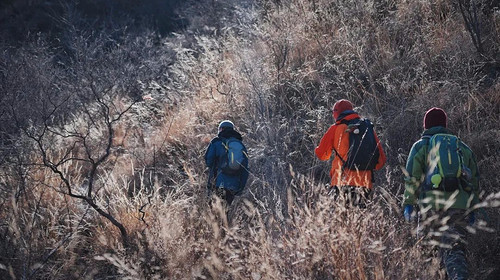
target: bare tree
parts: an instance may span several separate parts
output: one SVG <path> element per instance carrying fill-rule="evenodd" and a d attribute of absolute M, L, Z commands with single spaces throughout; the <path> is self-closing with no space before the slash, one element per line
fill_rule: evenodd
<path fill-rule="evenodd" d="M 458 3 L 460 11 L 464 20 L 465 26 L 471 37 L 473 43 L 480 55 L 484 55 L 484 51 L 483 44 L 481 36 L 481 25 L 480 16 L 478 13 L 478 5 L 480 4 L 473 0 L 459 0 Z"/>
<path fill-rule="evenodd" d="M 103 92 L 99 92 L 94 85 L 90 83 L 90 91 L 95 102 L 82 105 L 80 113 L 76 114 L 77 118 L 72 121 L 71 125 L 60 125 L 50 122 L 67 100 L 64 100 L 60 103 L 50 103 L 50 107 L 47 107 L 48 111 L 44 116 L 41 126 L 22 128 L 25 135 L 35 143 L 36 150 L 41 159 L 41 164 L 56 174 L 60 181 L 60 192 L 71 197 L 82 200 L 94 209 L 103 217 L 110 221 L 120 231 L 123 244 L 127 247 L 127 229 L 113 215 L 99 204 L 96 198 L 97 194 L 96 183 L 99 171 L 104 168 L 104 164 L 110 155 L 113 144 L 113 138 L 115 130 L 115 126 L 136 102 L 131 100 L 119 107 L 108 97 L 104 95 L 112 90 L 111 88 Z M 71 167 L 75 166 L 75 163 L 83 164 L 86 172 L 82 179 L 76 181 L 71 178 L 72 174 Z"/>
<path fill-rule="evenodd" d="M 6 73 L 19 69 L 15 74 L 6 74 L 2 87 L 7 90 L 2 106 L 3 118 L 24 134 L 34 145 L 32 151 L 28 151 L 35 164 L 50 169 L 58 181 L 52 181 L 46 185 L 68 196 L 83 201 L 114 225 L 121 233 L 123 244 L 127 246 L 127 230 L 102 201 L 105 197 L 105 192 L 100 191 L 106 183 L 100 179 L 113 151 L 113 140 L 117 125 L 140 98 L 135 73 L 139 72 L 130 64 L 133 58 L 128 51 L 115 45 L 105 31 L 91 39 L 85 33 L 79 34 L 75 31 L 66 43 L 72 52 L 68 60 L 57 60 L 57 54 L 52 50 L 35 44 L 28 50 L 16 53 L 10 64 L 3 65 Z M 3 127 L 3 131 L 13 131 L 12 127 Z"/>

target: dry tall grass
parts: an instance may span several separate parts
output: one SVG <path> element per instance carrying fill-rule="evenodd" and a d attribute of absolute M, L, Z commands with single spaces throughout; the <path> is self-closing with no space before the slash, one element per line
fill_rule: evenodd
<path fill-rule="evenodd" d="M 82 201 L 63 194 L 59 177 L 44 166 L 31 140 L 13 135 L 15 144 L 3 145 L 0 173 L 0 275 L 2 279 L 426 279 L 445 279 L 435 250 L 415 233 L 415 225 L 403 222 L 400 203 L 404 183 L 401 169 L 412 143 L 419 138 L 424 111 L 433 105 L 447 109 L 451 128 L 473 148 L 479 164 L 488 223 L 479 223 L 470 239 L 468 255 L 474 279 L 484 279 L 498 265 L 500 223 L 498 185 L 500 122 L 499 46 L 500 18 L 497 10 L 480 14 L 484 51 L 479 54 L 464 24 L 459 8 L 450 1 L 289 1 L 261 1 L 253 6 L 246 2 L 230 1 L 200 3 L 227 16 L 209 17 L 188 10 L 191 24 L 183 33 L 160 39 L 150 34 L 127 37 L 119 43 L 103 35 L 93 41 L 85 41 L 86 32 L 72 34 L 75 59 L 63 66 L 42 39 L 26 49 L 3 51 L 2 103 L 31 112 L 25 122 L 42 110 L 26 97 L 23 104 L 13 102 L 20 92 L 41 92 L 46 101 L 85 92 L 92 86 L 84 73 L 94 73 L 98 87 L 114 87 L 114 107 L 142 97 L 115 126 L 111 155 L 97 170 L 95 202 L 113 216 L 128 230 L 129 246 L 125 248 L 115 227 Z M 330 164 L 317 161 L 312 151 L 332 121 L 330 107 L 338 98 L 348 98 L 356 104 L 358 112 L 375 122 L 389 160 L 387 166 L 378 173 L 374 198 L 366 209 L 348 209 L 324 193 Z M 209 201 L 205 196 L 206 177 L 203 154 L 211 138 L 215 136 L 218 121 L 232 118 L 249 149 L 251 177 L 245 191 L 226 212 L 220 200 Z M 83 181 L 89 171 L 77 160 L 61 165 L 63 173 L 85 192 Z M 68 139 L 53 132 L 50 159 L 66 155 Z M 53 119 L 54 128 L 74 125 L 86 120 L 73 111 Z M 98 145 L 103 132 L 97 125 L 89 132 Z M 89 98 L 67 106 L 76 111 L 79 105 L 92 106 Z M 13 68 L 23 75 L 8 74 Z M 23 63 L 13 58 L 24 55 Z"/>

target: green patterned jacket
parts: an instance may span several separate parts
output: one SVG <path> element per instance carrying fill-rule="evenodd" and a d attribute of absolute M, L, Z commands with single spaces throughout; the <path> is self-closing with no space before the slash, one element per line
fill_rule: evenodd
<path fill-rule="evenodd" d="M 452 208 L 459 209 L 467 209 L 479 202 L 478 198 L 479 192 L 479 174 L 476 162 L 472 151 L 467 145 L 460 141 L 460 148 L 462 152 L 464 165 L 471 170 L 471 178 L 468 182 L 472 189 L 467 191 L 462 188 L 453 192 L 447 192 L 433 189 L 426 186 L 425 179 L 428 163 L 428 144 L 430 136 L 439 133 L 445 133 L 450 134 L 449 130 L 441 126 L 437 126 L 423 131 L 423 137 L 412 146 L 406 165 L 405 180 L 405 188 L 403 200 L 403 205 L 414 205 L 418 204 L 425 209 L 448 209 Z"/>

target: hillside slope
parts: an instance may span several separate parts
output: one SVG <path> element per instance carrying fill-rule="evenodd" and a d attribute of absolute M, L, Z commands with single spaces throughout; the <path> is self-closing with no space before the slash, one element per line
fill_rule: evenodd
<path fill-rule="evenodd" d="M 171 1 L 167 9 L 153 0 L 141 10 L 134 10 L 132 4 L 124 1 L 118 13 L 110 15 L 70 4 L 52 9 L 47 14 L 59 26 L 18 37 L 3 29 L 0 65 L 0 153 L 0 234 L 0 278 L 11 279 L 360 279 L 445 279 L 435 250 L 402 219 L 403 167 L 411 145 L 420 137 L 424 112 L 435 105 L 447 110 L 450 128 L 474 150 L 480 170 L 486 222 L 477 224 L 468 252 L 473 279 L 493 279 L 500 264 L 499 178 L 496 171 L 500 168 L 500 13 L 494 1 L 362 1 L 293 0 L 225 1 Z M 316 160 L 313 150 L 331 123 L 331 105 L 340 98 L 352 100 L 358 112 L 374 121 L 389 161 L 376 176 L 374 199 L 367 209 L 347 209 L 324 193 L 330 163 Z M 250 155 L 250 179 L 246 189 L 226 214 L 220 201 L 208 202 L 205 189 L 207 177 L 203 156 L 220 120 L 232 119 L 243 136 Z M 173 33 L 141 19 L 160 15 L 164 8 L 175 18 Z M 45 5 L 51 1 L 10 1 L 27 8 L 30 2 Z M 1 17 L 12 26 L 16 26 L 16 17 Z M 5 15 L 11 11 L 1 5 Z M 149 6 L 157 9 L 152 15 Z"/>

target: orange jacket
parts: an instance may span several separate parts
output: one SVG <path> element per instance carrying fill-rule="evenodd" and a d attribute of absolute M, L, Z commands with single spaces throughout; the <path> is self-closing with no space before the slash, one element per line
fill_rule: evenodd
<path fill-rule="evenodd" d="M 338 120 L 335 124 L 331 126 L 322 138 L 319 145 L 315 150 L 316 156 L 321 160 L 325 161 L 330 159 L 334 147 L 342 159 L 347 159 L 347 155 L 349 148 L 349 134 L 347 131 L 347 125 Z M 334 158 L 330 172 L 332 186 L 354 186 L 371 188 L 373 187 L 372 178 L 372 171 L 368 170 L 361 170 L 359 171 L 346 169 L 342 170 L 342 160 L 334 154 Z M 378 170 L 382 168 L 386 161 L 386 157 L 376 133 L 375 136 L 377 142 L 380 155 L 375 169 Z M 360 118 L 358 114 L 352 113 L 341 119 L 349 121 L 353 119 Z"/>

